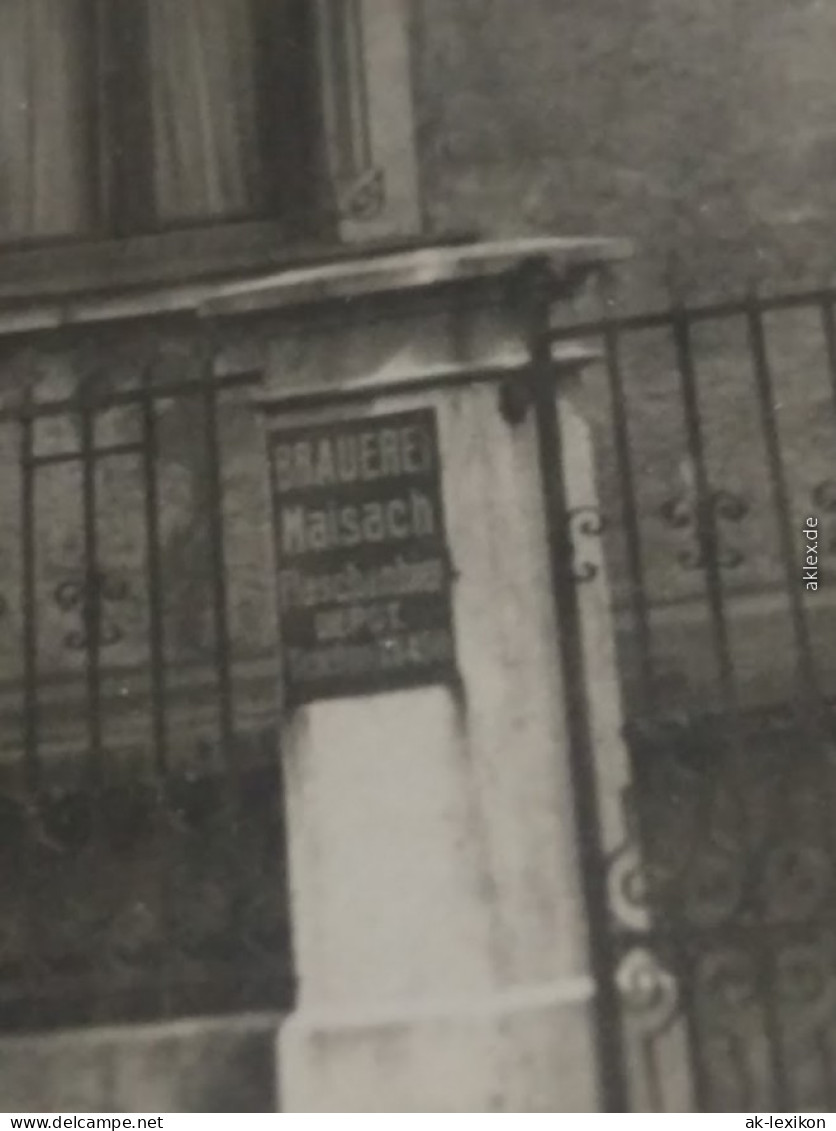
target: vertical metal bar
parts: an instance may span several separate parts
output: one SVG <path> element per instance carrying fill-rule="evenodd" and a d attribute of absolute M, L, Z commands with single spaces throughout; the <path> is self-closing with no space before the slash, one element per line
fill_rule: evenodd
<path fill-rule="evenodd" d="M 210 350 L 205 361 L 203 398 L 205 421 L 205 448 L 207 464 L 207 494 L 210 552 L 212 567 L 212 610 L 214 633 L 214 661 L 218 700 L 218 729 L 230 790 L 227 802 L 236 806 L 237 815 L 234 743 L 234 698 L 232 674 L 231 645 L 228 610 L 228 593 L 224 540 L 223 488 L 218 416 L 218 391 L 214 379 L 212 354 Z"/>
<path fill-rule="evenodd" d="M 82 582 L 82 633 L 84 646 L 88 748 L 86 761 L 87 790 L 86 799 L 91 837 L 95 840 L 101 835 L 104 798 L 103 734 L 101 692 L 101 605 L 103 581 L 98 560 L 98 542 L 96 432 L 95 383 L 98 377 L 95 373 L 80 379 L 77 391 L 77 407 L 79 427 L 82 480 L 82 535 L 83 539 Z M 91 964 L 87 977 L 86 993 L 89 1001 L 88 1020 L 96 1022 L 108 1008 L 102 999 L 103 983 L 98 976 L 95 964 Z M 91 939 L 91 949 L 97 940 Z"/>
<path fill-rule="evenodd" d="M 689 313 L 680 301 L 671 307 L 671 329 L 682 398 L 687 449 L 694 477 L 695 501 L 695 525 L 699 555 L 704 575 L 710 619 L 712 643 L 720 694 L 721 713 L 728 730 L 729 746 L 723 755 L 728 761 L 732 789 L 736 786 L 736 759 L 743 746 L 739 729 L 738 690 L 725 605 L 713 492 L 707 462 Z M 698 1110 L 707 1112 L 711 1106 L 711 1082 L 704 1054 L 698 1002 L 695 990 L 695 959 L 687 955 L 681 984 L 691 1064 Z M 699 833 L 710 827 L 714 805 L 723 787 L 723 776 L 717 766 L 713 785 L 700 805 L 703 815 L 698 828 Z M 740 823 L 748 844 L 747 819 L 742 792 L 736 791 Z M 701 840 L 694 847 L 692 857 L 696 865 L 705 846 Z M 675 923 L 676 930 L 685 930 L 685 921 Z"/>
<path fill-rule="evenodd" d="M 635 636 L 640 676 L 640 695 L 639 712 L 643 714 L 652 707 L 655 696 L 655 676 L 640 530 L 624 380 L 621 361 L 619 324 L 609 314 L 611 299 L 606 279 L 602 278 L 601 288 L 605 313 L 603 335 L 613 426 L 613 436 L 620 483 L 620 500 L 626 552 L 632 626 Z"/>
<path fill-rule="evenodd" d="M 694 470 L 697 499 L 697 524 L 700 551 L 704 567 L 718 669 L 723 716 L 726 723 L 730 745 L 728 750 L 729 786 L 735 793 L 743 839 L 750 852 L 755 850 L 745 805 L 747 782 L 745 771 L 738 767 L 739 754 L 745 749 L 736 677 L 732 658 L 720 568 L 712 492 L 707 468 L 688 313 L 682 305 L 676 305 L 673 311 L 673 327 L 685 413 L 689 452 Z M 775 970 L 768 949 L 768 931 L 759 933 L 764 945 L 757 960 L 761 978 L 765 1030 L 771 1057 L 772 1083 L 776 1105 L 786 1093 L 786 1068 L 781 1053 L 781 1025 L 774 998 Z M 718 773 L 711 796 L 716 798 L 722 784 Z M 700 1038 L 693 1021 L 691 1040 Z"/>
<path fill-rule="evenodd" d="M 23 724 L 24 778 L 30 803 L 37 799 L 41 784 L 41 769 L 39 755 L 38 637 L 36 583 L 34 424 L 34 413 L 31 392 L 26 390 L 20 418 L 20 445 L 21 565 L 23 672 Z"/>
<path fill-rule="evenodd" d="M 143 438 L 143 466 L 146 544 L 146 568 L 148 584 L 149 628 L 149 650 L 151 686 L 152 730 L 154 746 L 154 762 L 158 786 L 165 792 L 168 769 L 168 732 L 166 712 L 166 679 L 165 636 L 159 513 L 159 494 L 157 460 L 158 456 L 157 420 L 153 394 L 151 367 L 147 367 L 143 375 L 142 426 Z"/>
<path fill-rule="evenodd" d="M 817 691 L 817 680 L 809 630 L 802 594 L 797 557 L 798 538 L 792 536 L 792 515 L 774 405 L 773 379 L 768 354 L 762 311 L 754 293 L 749 295 L 746 314 L 762 428 L 766 450 L 769 479 L 778 527 L 780 553 L 798 659 L 797 675 L 803 702 L 809 702 L 810 696 Z"/>
<path fill-rule="evenodd" d="M 227 584 L 221 443 L 219 434 L 218 391 L 214 370 L 214 344 L 210 336 L 205 348 L 203 368 L 204 388 L 203 393 L 208 517 L 212 574 L 212 601 L 214 632 L 214 660 L 217 694 L 217 716 L 224 784 L 220 801 L 220 810 L 228 832 L 224 841 L 221 867 L 231 900 L 236 902 L 248 883 L 247 864 L 243 850 L 242 801 L 242 784 L 238 769 L 235 745 L 235 712 Z M 239 978 L 239 963 L 242 957 L 237 948 L 228 971 L 236 983 Z M 239 924 L 229 923 L 233 930 Z M 229 982 L 222 993 L 228 993 Z"/>
<path fill-rule="evenodd" d="M 166 695 L 165 631 L 159 511 L 160 502 L 158 476 L 158 434 L 152 368 L 149 364 L 143 372 L 142 401 L 143 466 L 146 544 L 146 567 L 148 587 L 150 683 L 155 788 L 154 793 L 155 812 L 154 833 L 161 840 L 157 878 L 157 893 L 162 941 L 159 999 L 162 1015 L 169 1015 L 172 1005 L 171 965 L 170 956 L 174 935 L 172 919 L 172 893 L 169 870 L 172 865 L 170 854 L 172 849 L 169 768 L 169 743 Z"/>
<path fill-rule="evenodd" d="M 529 320 L 528 335 L 540 474 L 544 500 L 552 591 L 556 617 L 568 742 L 568 754 L 577 826 L 577 844 L 585 906 L 589 924 L 589 950 L 591 970 L 595 983 L 596 1039 L 600 1093 L 604 1112 L 627 1112 L 629 1103 L 624 1059 L 619 997 L 615 980 L 616 956 L 610 929 L 605 860 L 600 831 L 600 816 L 588 700 L 587 673 L 581 616 L 573 568 L 573 548 L 562 434 L 556 399 L 555 370 L 551 355 L 549 317 L 553 281 L 545 265 L 534 268 L 525 290 Z"/>
<path fill-rule="evenodd" d="M 31 391 L 26 389 L 19 419 L 20 512 L 21 528 L 21 593 L 23 672 L 23 773 L 27 818 L 21 855 L 21 879 L 24 889 L 22 904 L 27 935 L 24 967 L 26 1023 L 36 1025 L 40 1015 L 39 996 L 41 981 L 38 958 L 42 938 L 40 896 L 32 833 L 36 831 L 40 813 L 42 778 L 39 750 L 38 635 L 36 576 L 36 553 L 34 431 L 34 408 Z"/>
<path fill-rule="evenodd" d="M 699 1018 L 699 1004 L 695 990 L 695 960 L 686 943 L 678 938 L 672 942 L 676 953 L 675 966 L 686 1034 L 686 1052 L 695 1102 L 694 1107 L 696 1112 L 703 1113 L 711 1110 L 711 1084 L 706 1055 L 704 1050 Z M 682 924 L 677 924 L 678 929 L 682 930 Z"/>
<path fill-rule="evenodd" d="M 723 594 L 723 585 L 719 563 L 720 559 L 711 485 L 708 472 L 698 394 L 689 315 L 684 306 L 678 303 L 671 310 L 671 324 L 684 411 L 687 446 L 695 482 L 695 520 L 698 545 L 705 578 L 710 615 L 713 645 L 722 702 L 727 713 L 734 714 L 737 701 L 737 687 Z"/>
<path fill-rule="evenodd" d="M 834 314 L 834 297 L 831 293 L 822 298 L 820 306 L 820 312 L 825 343 L 829 377 L 834 405 L 836 408 L 836 318 Z"/>
<path fill-rule="evenodd" d="M 747 303 L 746 316 L 758 402 L 767 458 L 767 467 L 778 530 L 779 548 L 797 656 L 796 677 L 798 688 L 798 705 L 802 710 L 802 722 L 805 727 L 813 721 L 819 704 L 816 671 L 795 557 L 796 540 L 792 537 L 792 515 L 774 405 L 774 389 L 762 313 L 756 294 L 750 293 Z M 790 1103 L 791 1089 L 787 1069 L 782 1052 L 779 1011 L 775 999 L 778 971 L 768 936 L 763 939 L 762 963 L 768 985 L 765 1004 L 770 1030 L 770 1064 L 776 1100 Z"/>
<path fill-rule="evenodd" d="M 811 717 L 807 720 L 812 732 L 807 742 L 817 757 L 817 774 L 823 793 L 823 817 L 826 830 L 823 837 L 830 855 L 831 866 L 836 865 L 836 830 L 828 818 L 836 805 L 836 788 L 830 756 L 833 712 L 831 703 L 822 695 L 815 711 L 809 713 Z M 819 305 L 833 405 L 836 410 L 836 317 L 834 313 L 834 302 L 836 298 L 831 290 L 822 295 Z M 820 1036 L 821 1060 L 828 1085 L 827 1092 L 830 1105 L 836 1104 L 836 1080 L 831 1077 L 827 1070 L 832 1050 L 826 1033 Z"/>
<path fill-rule="evenodd" d="M 79 389 L 78 404 L 82 469 L 83 531 L 83 615 L 85 642 L 85 667 L 87 702 L 88 758 L 89 784 L 92 790 L 91 804 L 94 808 L 94 823 L 99 802 L 97 796 L 103 783 L 103 761 L 101 699 L 101 579 L 98 558 L 97 501 L 95 443 L 95 410 L 92 399 L 93 389 L 86 382 Z"/>

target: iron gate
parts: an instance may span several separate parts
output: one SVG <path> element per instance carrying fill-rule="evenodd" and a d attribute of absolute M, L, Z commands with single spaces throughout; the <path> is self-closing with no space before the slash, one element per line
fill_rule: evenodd
<path fill-rule="evenodd" d="M 625 837 L 601 862 L 609 901 L 592 930 L 607 935 L 610 993 L 602 1023 L 614 1031 L 603 1073 L 617 1080 L 608 1100 L 639 1111 L 832 1111 L 836 1105 L 836 733 L 832 708 L 836 674 L 836 476 L 832 470 L 836 438 L 836 291 L 823 290 L 778 298 L 750 295 L 741 301 L 693 308 L 679 302 L 657 313 L 622 319 L 611 313 L 603 320 L 553 332 L 554 338 L 585 336 L 600 342 L 605 362 L 590 400 L 597 427 L 605 551 L 615 599 L 632 780 L 623 797 Z"/>
<path fill-rule="evenodd" d="M 0 564 L 3 637 L 0 646 L 0 1027 L 19 1030 L 289 1005 L 292 989 L 284 882 L 282 807 L 275 742 L 274 622 L 261 549 L 267 527 L 261 499 L 261 446 L 244 396 L 249 378 L 213 379 L 201 346 L 185 332 L 155 327 L 148 331 L 96 331 L 95 339 L 43 340 L 9 346 L 4 358 L 5 392 L 0 420 Z"/>

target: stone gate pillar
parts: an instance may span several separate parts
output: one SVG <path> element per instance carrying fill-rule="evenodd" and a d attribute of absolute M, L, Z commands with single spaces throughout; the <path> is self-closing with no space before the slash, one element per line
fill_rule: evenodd
<path fill-rule="evenodd" d="M 610 242 L 554 239 L 427 250 L 293 272 L 230 290 L 207 306 L 206 315 L 246 320 L 265 349 L 264 415 L 275 511 L 276 585 L 282 661 L 282 735 L 298 1002 L 281 1029 L 278 1054 L 282 1110 L 300 1112 L 586 1112 L 602 1107 L 595 1015 L 596 980 L 583 872 L 567 709 L 536 415 L 527 402 L 531 371 L 523 280 L 533 264 L 545 271 L 556 300 L 624 249 Z M 602 573 L 594 570 L 580 603 L 597 697 L 591 728 L 598 754 L 608 744 L 610 792 L 620 789 L 617 686 Z M 595 508 L 588 434 L 566 390 L 591 353 L 573 344 L 552 353 L 568 505 Z"/>

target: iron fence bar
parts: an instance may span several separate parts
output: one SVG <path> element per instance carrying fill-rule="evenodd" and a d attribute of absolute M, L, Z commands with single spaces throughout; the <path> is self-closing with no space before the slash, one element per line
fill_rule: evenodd
<path fill-rule="evenodd" d="M 90 409 L 89 398 L 93 393 L 91 386 L 86 382 L 80 387 L 76 407 L 79 417 L 82 476 L 83 574 L 84 579 L 83 610 L 87 704 L 87 724 L 89 744 L 88 767 L 95 821 L 98 808 L 95 801 L 102 784 L 103 755 L 101 705 L 101 658 L 100 654 L 101 610 L 101 582 L 98 558 L 97 488 L 96 480 L 95 419 Z"/>
<path fill-rule="evenodd" d="M 743 828 L 747 830 L 750 823 L 745 808 L 745 781 L 741 780 L 736 764 L 737 754 L 743 747 L 736 675 L 731 654 L 714 520 L 711 508 L 711 490 L 705 458 L 690 330 L 691 312 L 680 307 L 674 327 L 689 441 L 689 452 L 694 466 L 698 499 L 698 524 L 701 552 L 706 573 L 708 594 L 724 705 L 723 712 L 729 727 L 731 759 L 729 764 L 731 788 L 737 793 L 737 804 Z M 773 993 L 775 978 L 774 964 L 766 940 L 768 936 L 763 918 L 764 910 L 759 899 L 757 908 L 764 930 L 759 933 L 758 958 L 764 1019 L 770 1053 L 773 1100 L 776 1104 L 787 1098 L 786 1066 L 781 1053 L 781 1032 L 780 1019 Z M 697 1040 L 702 1039 L 694 1026 L 694 1007 L 687 1011 L 691 1028 Z M 750 830 L 744 832 L 745 843 L 753 847 Z M 711 794 L 716 797 L 720 786 L 719 775 Z"/>
<path fill-rule="evenodd" d="M 816 694 L 818 680 L 814 662 L 806 614 L 801 596 L 801 583 L 797 575 L 792 534 L 792 515 L 778 428 L 774 407 L 774 387 L 761 305 L 754 294 L 748 300 L 746 317 L 759 410 L 766 451 L 769 480 L 778 529 L 779 549 L 797 657 L 795 674 L 799 687 L 799 705 L 813 705 L 815 709 L 804 717 L 805 726 L 815 718 L 820 702 Z M 764 1006 L 768 1015 L 770 1031 L 769 1052 L 776 1099 L 786 1103 L 791 1102 L 791 1086 L 784 1057 L 778 1005 L 776 1000 L 777 964 L 769 939 L 765 936 L 762 946 L 762 961 L 764 968 Z M 780 812 L 781 801 L 776 798 L 775 811 Z"/>
<path fill-rule="evenodd" d="M 145 394 L 141 388 L 107 392 L 97 397 L 95 403 L 89 405 L 88 410 L 92 417 L 116 408 L 140 404 Z M 201 395 L 205 390 L 206 382 L 199 379 L 185 379 L 154 386 L 152 394 L 154 400 L 164 400 L 192 394 Z M 213 376 L 212 381 L 218 393 L 251 387 L 263 382 L 263 372 L 259 370 L 249 370 L 237 373 Z M 42 402 L 32 407 L 32 412 L 38 419 L 78 413 L 78 398 L 74 396 Z M 19 419 L 19 409 L 0 409 L 0 422 L 8 421 L 15 422 Z"/>
<path fill-rule="evenodd" d="M 836 316 L 834 316 L 834 298 L 822 300 L 820 307 L 820 311 L 822 322 L 822 328 L 825 340 L 828 371 L 834 405 L 836 408 Z"/>
<path fill-rule="evenodd" d="M 627 559 L 627 574 L 633 627 L 635 632 L 640 673 L 641 714 L 650 709 L 655 695 L 654 660 L 653 656 L 640 527 L 638 514 L 625 386 L 621 360 L 619 321 L 606 316 L 603 337 L 606 368 L 612 413 L 614 443 L 620 483 L 619 496 Z M 607 282 L 602 278 L 601 290 L 606 308 L 610 297 L 606 290 Z"/>
<path fill-rule="evenodd" d="M 169 872 L 169 857 L 172 844 L 169 771 L 169 741 L 166 696 L 167 692 L 164 609 L 159 512 L 160 500 L 157 463 L 159 450 L 156 408 L 153 396 L 153 370 L 149 364 L 142 373 L 142 433 L 146 550 L 145 562 L 148 586 L 150 685 L 150 697 L 155 787 L 154 794 L 155 809 L 152 836 L 160 837 L 161 845 L 157 867 L 156 886 L 159 903 L 160 931 L 163 943 L 160 965 L 160 1003 L 163 1016 L 170 1014 L 172 1003 L 171 948 L 175 936 L 172 918 L 172 888 Z"/>
<path fill-rule="evenodd" d="M 760 416 L 767 456 L 767 463 L 771 492 L 777 520 L 780 553 L 798 660 L 797 676 L 801 681 L 800 691 L 804 702 L 809 702 L 817 688 L 817 679 L 806 613 L 801 595 L 801 585 L 794 541 L 791 533 L 793 520 L 774 405 L 773 380 L 763 321 L 763 307 L 753 295 L 748 303 L 746 316 Z"/>
<path fill-rule="evenodd" d="M 35 469 L 33 464 L 34 436 L 31 389 L 25 389 L 18 422 L 20 483 L 23 697 L 23 764 L 25 821 L 21 863 L 24 891 L 22 904 L 26 936 L 23 976 L 28 988 L 30 1023 L 36 1024 L 40 1015 L 39 994 L 41 979 L 39 948 L 43 938 L 35 841 L 39 831 L 42 782 L 42 771 L 39 754 L 38 629 L 37 588 L 36 584 Z"/>
<path fill-rule="evenodd" d="M 687 448 L 694 479 L 696 537 L 705 582 L 711 629 L 712 647 L 720 693 L 720 714 L 729 727 L 731 752 L 730 767 L 733 771 L 741 743 L 737 679 L 726 612 L 716 523 L 700 406 L 690 313 L 681 302 L 675 302 L 670 311 L 670 324 L 682 402 Z M 695 985 L 696 961 L 678 942 L 677 947 L 680 971 L 680 989 L 685 1004 L 684 1019 L 698 1111 L 711 1111 L 711 1080 L 705 1058 Z M 704 815 L 704 824 L 710 824 L 721 786 L 719 772 L 711 788 L 697 805 Z M 737 802 L 744 827 L 746 823 L 742 790 L 737 790 Z M 694 850 L 686 867 L 685 876 L 697 865 L 698 852 Z M 733 787 L 737 787 L 736 774 L 732 772 Z"/>
<path fill-rule="evenodd" d="M 214 354 L 210 343 L 204 357 L 204 383 L 203 390 L 208 517 L 212 571 L 212 613 L 214 632 L 214 654 L 218 693 L 218 717 L 219 733 L 228 785 L 226 800 L 236 821 L 238 817 L 238 804 L 233 746 L 234 742 L 234 696 L 231 655 L 231 635 L 229 626 L 227 577 L 225 554 L 223 486 L 218 411 L 218 387 L 213 374 Z"/>
<path fill-rule="evenodd" d="M 100 410 L 94 378 L 80 385 L 72 403 L 78 446 L 73 458 L 80 480 L 73 479 L 73 532 L 80 535 L 79 574 L 72 579 L 71 611 L 82 615 L 81 632 L 72 631 L 82 665 L 71 674 L 41 673 L 40 641 L 41 595 L 37 571 L 43 552 L 37 511 L 40 463 L 35 454 L 39 408 L 27 392 L 17 407 L 12 438 L 18 448 L 19 475 L 13 507 L 20 512 L 20 673 L 6 691 L 18 704 L 5 720 L 20 733 L 16 778 L 24 780 L 24 798 L 15 793 L 8 802 L 26 818 L 26 834 L 9 866 L 20 871 L 21 927 L 26 933 L 12 987 L 7 970 L 0 971 L 0 993 L 10 1005 L 0 1028 L 82 1024 L 196 1008 L 207 992 L 215 1009 L 251 1003 L 247 963 L 264 980 L 262 949 L 273 951 L 273 922 L 252 897 L 253 874 L 260 874 L 259 840 L 248 841 L 240 817 L 245 792 L 238 785 L 232 644 L 224 525 L 220 389 L 231 386 L 210 376 L 188 385 L 196 408 L 206 407 L 199 512 L 209 570 L 200 609 L 207 607 L 215 627 L 212 655 L 195 666 L 211 668 L 213 740 L 219 729 L 230 789 L 213 780 L 175 793 L 174 725 L 166 701 L 174 689 L 172 667 L 166 668 L 167 636 L 162 524 L 165 514 L 159 459 L 161 398 L 151 389 L 151 370 L 126 402 L 139 409 L 140 442 L 135 446 L 143 542 L 138 568 L 148 589 L 147 639 L 150 670 L 143 679 L 146 741 L 153 738 L 154 775 L 160 786 L 149 809 L 145 792 L 130 805 L 124 830 L 108 814 L 111 779 L 107 748 L 112 708 L 125 706 L 122 670 L 107 665 L 104 556 L 107 520 L 99 460 L 111 449 L 98 447 Z M 89 878 L 89 890 L 78 894 L 90 910 L 123 903 L 109 875 L 99 875 L 102 856 L 118 844 L 118 851 L 140 851 L 155 874 L 148 875 L 154 920 L 141 922 L 142 950 L 125 954 L 119 949 L 130 926 L 118 921 L 112 938 L 90 937 L 90 952 L 82 960 L 77 933 L 52 942 L 45 887 L 60 852 L 64 876 L 55 879 L 63 898 Z M 206 883 L 205 869 L 193 855 L 204 833 L 224 846 L 216 875 L 212 877 L 229 905 L 222 918 L 181 940 L 177 934 L 174 862 L 195 873 L 195 883 Z M 68 735 L 61 724 L 60 742 L 81 751 L 85 785 L 51 794 L 55 783 L 45 742 L 54 738 L 51 718 L 60 724 L 61 704 L 48 702 L 52 686 L 69 688 L 67 700 L 82 711 Z M 140 980 L 141 992 L 130 991 L 116 960 L 138 964 L 130 973 Z M 80 964 L 72 979 L 59 974 L 65 960 Z M 201 978 L 192 978 L 191 959 L 201 964 Z M 174 962 L 183 945 L 183 978 Z M 270 977 L 270 1001 L 275 1004 L 276 978 Z M 153 814 L 152 840 L 147 839 L 148 814 Z"/>
<path fill-rule="evenodd" d="M 650 1113 L 662 1113 L 664 1109 L 662 1082 L 654 1046 L 654 1034 L 642 1036 L 640 1048 L 642 1067 L 642 1073 L 647 1091 L 650 1098 L 649 1109 Z"/>
<path fill-rule="evenodd" d="M 148 585 L 150 675 L 152 725 L 155 767 L 158 785 L 165 787 L 168 773 L 168 735 L 166 711 L 166 678 L 165 633 L 160 541 L 159 506 L 160 502 L 157 467 L 158 443 L 156 412 L 151 392 L 152 373 L 149 366 L 143 374 L 143 390 L 145 394 L 142 406 L 144 504 L 145 508 L 146 566 Z"/>
<path fill-rule="evenodd" d="M 836 289 L 822 288 L 814 290 L 782 295 L 757 297 L 758 308 L 764 313 L 777 312 L 836 303 Z M 689 320 L 693 324 L 727 318 L 746 317 L 749 307 L 749 299 L 742 299 L 688 307 Z M 621 316 L 614 321 L 621 332 L 656 330 L 668 328 L 672 321 L 670 308 L 641 314 Z M 549 334 L 554 341 L 575 340 L 579 337 L 603 335 L 605 323 L 598 318 L 552 329 Z"/>
<path fill-rule="evenodd" d="M 760 933 L 760 943 L 755 939 L 755 944 L 759 951 L 759 962 L 761 978 L 761 990 L 770 1068 L 771 1101 L 770 1106 L 787 1105 L 792 1104 L 792 1091 L 783 1049 L 782 1021 L 777 996 L 777 980 L 778 970 L 763 912 L 761 910 L 761 922 L 764 929 Z"/>
<path fill-rule="evenodd" d="M 673 943 L 675 955 L 674 964 L 678 990 L 683 1006 L 683 1017 L 686 1034 L 686 1052 L 695 1102 L 695 1111 L 702 1114 L 711 1110 L 711 1079 L 699 1025 L 697 999 L 695 991 L 695 964 L 693 955 L 689 953 L 681 938 L 676 938 Z"/>
<path fill-rule="evenodd" d="M 601 838 L 600 813 L 588 697 L 586 657 L 579 601 L 572 563 L 574 558 L 562 433 L 555 384 L 556 373 L 551 351 L 549 326 L 553 282 L 547 269 L 534 266 L 529 279 L 523 279 L 528 321 L 528 340 L 541 486 L 543 494 L 552 590 L 556 622 L 568 743 L 568 756 L 577 828 L 576 836 L 585 906 L 589 922 L 588 941 L 591 971 L 595 984 L 595 1037 L 603 1112 L 628 1112 L 629 1096 L 625 1071 L 619 995 L 615 978 L 616 956 L 610 929 L 606 861 Z"/>
<path fill-rule="evenodd" d="M 213 641 L 218 695 L 218 725 L 224 787 L 219 805 L 228 831 L 221 866 L 235 906 L 231 913 L 235 920 L 234 927 L 240 963 L 243 925 L 238 919 L 249 876 L 247 869 L 242 816 L 243 794 L 242 779 L 236 761 L 235 736 L 235 707 L 232 665 L 232 638 L 229 621 L 229 602 L 225 550 L 224 492 L 219 415 L 218 387 L 214 378 L 215 342 L 210 334 L 205 345 L 203 359 L 205 384 L 204 395 L 205 450 L 207 465 L 207 496 L 212 578 Z M 241 980 L 243 972 L 238 966 L 235 979 Z"/>
<path fill-rule="evenodd" d="M 79 452 L 60 452 L 33 456 L 32 461 L 33 465 L 37 467 L 53 466 L 65 463 L 79 463 Z M 95 454 L 97 459 L 109 457 L 142 454 L 142 448 L 140 444 L 132 443 L 125 443 L 98 448 Z"/>
<path fill-rule="evenodd" d="M 101 691 L 101 579 L 98 558 L 97 471 L 95 447 L 96 437 L 96 420 L 90 404 L 96 393 L 98 374 L 94 373 L 80 380 L 77 390 L 77 409 L 79 426 L 82 485 L 82 554 L 83 586 L 81 607 L 85 668 L 87 730 L 89 746 L 87 753 L 87 804 L 90 838 L 101 845 L 103 786 L 103 737 Z M 89 1004 L 87 1020 L 94 1022 L 107 1013 L 102 992 L 91 967 L 85 979 L 88 983 Z"/>
<path fill-rule="evenodd" d="M 812 717 L 807 720 L 813 727 L 813 747 L 818 753 L 818 761 L 830 813 L 836 803 L 836 792 L 830 759 L 830 749 L 832 734 L 832 724 L 836 703 L 823 688 L 818 688 L 819 709 L 809 713 Z M 836 313 L 834 309 L 836 294 L 821 301 L 820 310 L 821 322 L 824 340 L 833 407 L 836 409 Z M 827 1037 L 822 1033 L 821 1042 L 821 1062 L 825 1069 L 828 1100 L 831 1107 L 836 1103 L 836 1080 L 826 1069 L 829 1062 L 836 1059 L 836 1046 L 827 1047 Z M 825 818 L 826 826 L 825 839 L 829 848 L 831 867 L 836 863 L 836 831 L 827 814 Z"/>
<path fill-rule="evenodd" d="M 708 471 L 693 352 L 690 311 L 678 303 L 670 310 L 670 320 L 683 405 L 687 447 L 694 475 L 696 535 L 704 573 L 710 615 L 714 654 L 725 713 L 733 715 L 736 709 L 737 685 L 725 607 L 717 533 L 713 505 L 713 494 Z"/>
<path fill-rule="evenodd" d="M 19 451 L 20 483 L 22 626 L 24 757 L 24 770 L 27 792 L 32 799 L 38 795 L 41 783 L 41 771 L 39 755 L 38 622 L 36 575 L 35 495 L 34 434 L 31 391 L 26 390 L 19 418 Z"/>

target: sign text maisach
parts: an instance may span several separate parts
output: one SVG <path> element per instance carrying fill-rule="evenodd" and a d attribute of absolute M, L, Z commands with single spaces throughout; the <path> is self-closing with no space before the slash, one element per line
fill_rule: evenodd
<path fill-rule="evenodd" d="M 454 675 L 455 665 L 450 600 L 450 568 L 445 536 L 436 423 L 432 409 L 354 420 L 343 420 L 279 431 L 272 438 L 271 451 L 278 564 L 278 581 L 286 691 L 291 701 L 302 702 L 318 697 L 360 693 L 445 680 Z"/>

